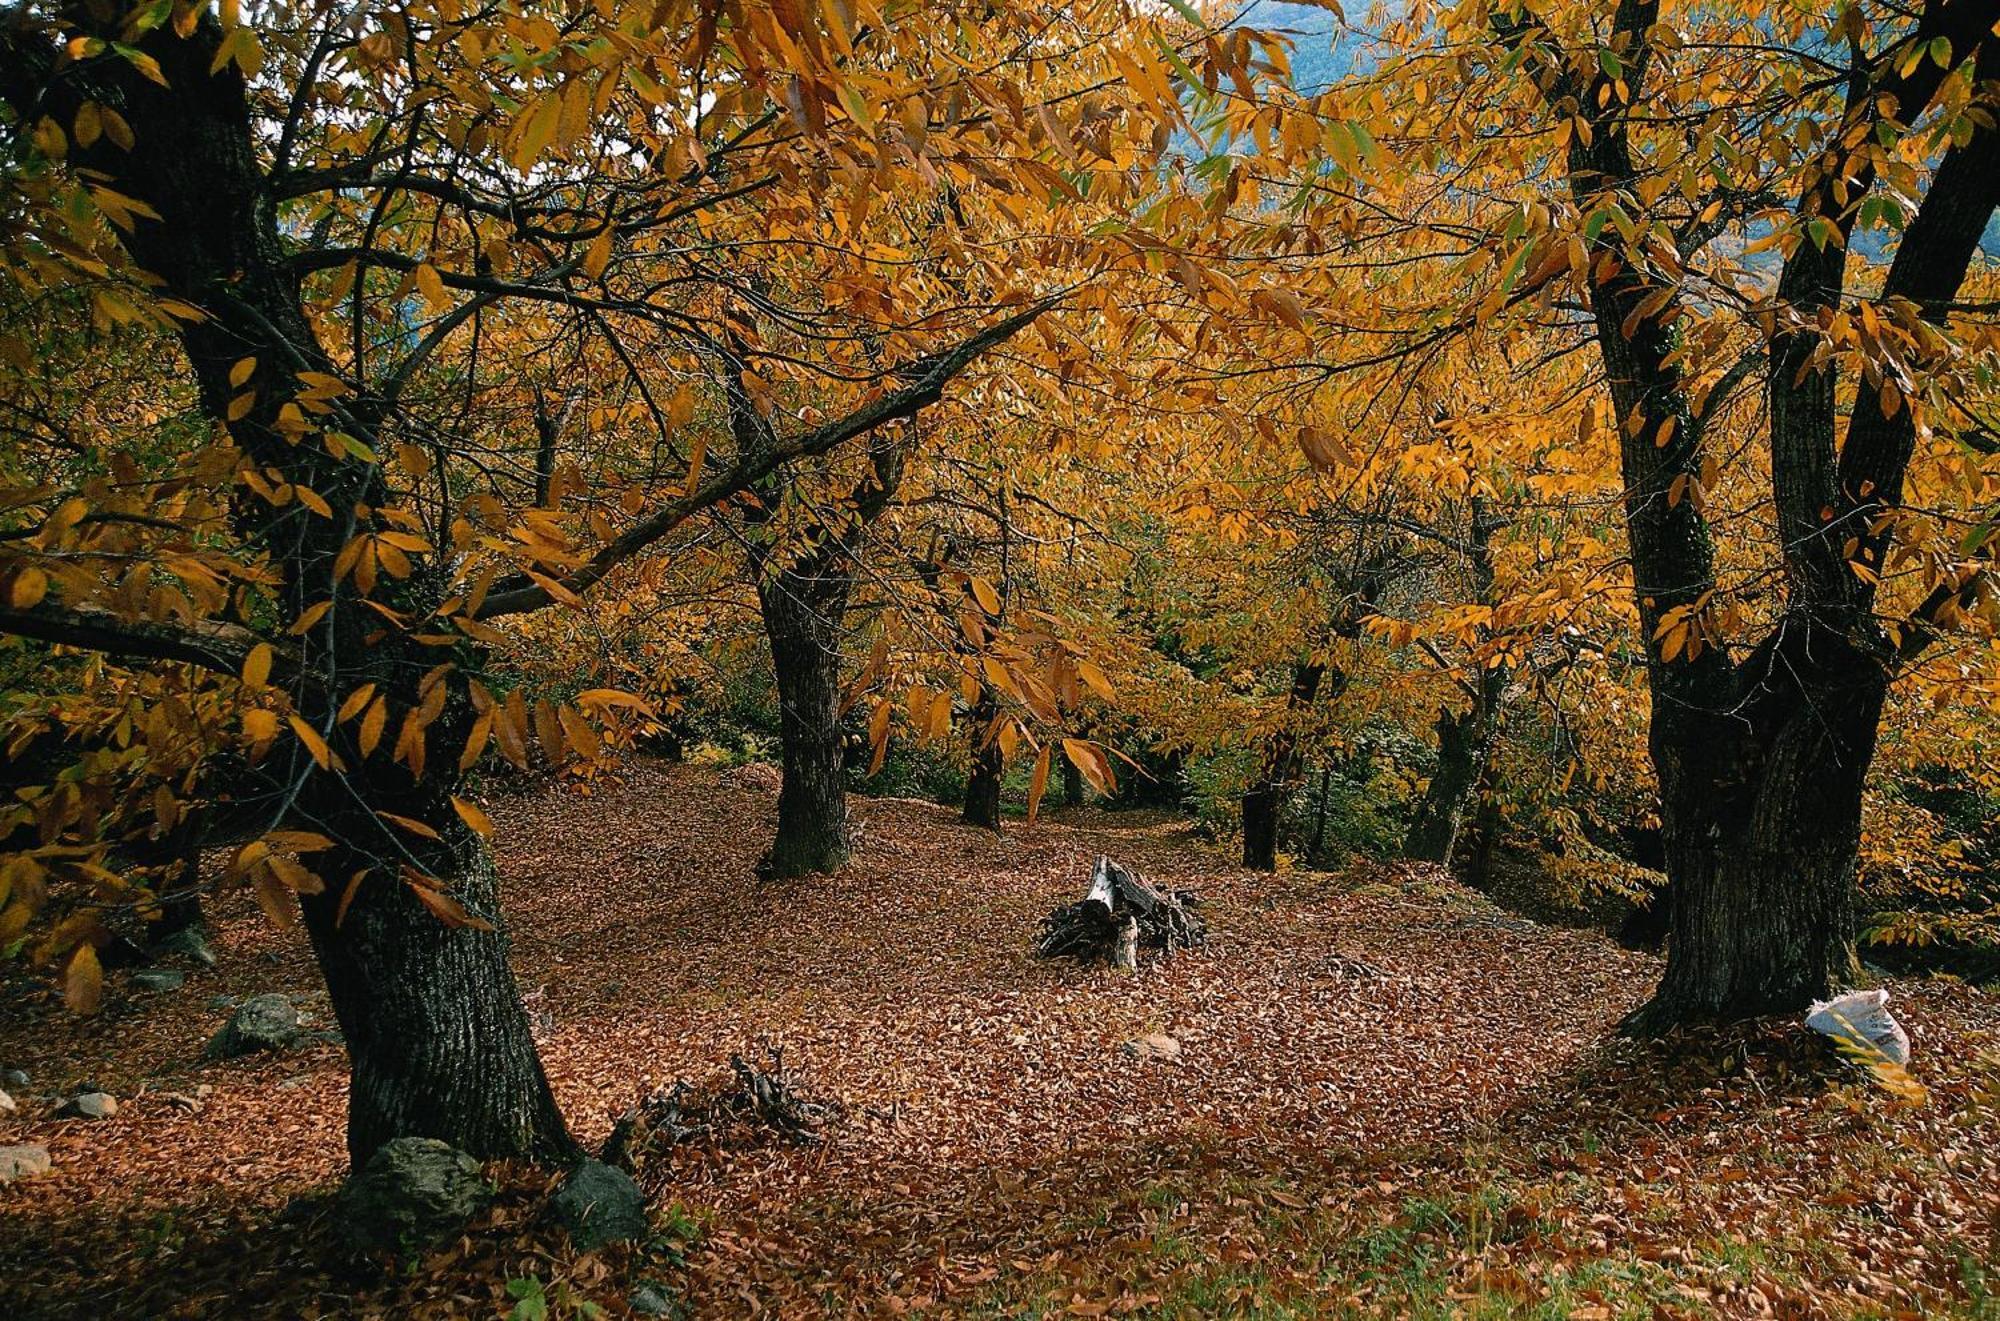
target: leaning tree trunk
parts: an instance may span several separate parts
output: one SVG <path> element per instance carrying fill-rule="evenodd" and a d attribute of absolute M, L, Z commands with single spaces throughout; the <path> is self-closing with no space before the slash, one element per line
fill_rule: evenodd
<path fill-rule="evenodd" d="M 292 696 L 303 721 L 335 735 L 346 772 L 339 778 L 309 766 L 296 745 L 264 765 L 285 783 L 269 797 L 292 808 L 280 823 L 338 839 L 348 865 L 312 855 L 326 890 L 301 902 L 352 1063 L 348 1148 L 357 1163 L 394 1136 L 428 1135 L 487 1157 L 551 1158 L 574 1149 L 543 1076 L 499 931 L 448 924 L 425 909 L 398 873 L 403 859 L 416 858 L 472 912 L 498 928 L 497 888 L 492 865 L 449 806 L 469 719 L 433 724 L 429 776 L 413 778 L 386 755 L 364 756 L 338 728 L 334 710 L 347 694 L 370 682 L 400 710 L 417 705 L 416 678 L 448 658 L 458 666 L 452 688 L 464 702 L 463 675 L 482 659 L 471 643 L 444 654 L 405 638 L 376 639 L 339 560 L 355 531 L 374 530 L 388 493 L 382 467 L 288 433 L 282 411 L 301 390 L 300 371 L 340 376 L 323 351 L 278 227 L 276 194 L 259 161 L 244 78 L 218 54 L 223 31 L 213 18 L 200 18 L 185 37 L 163 24 L 138 40 L 160 73 L 157 82 L 123 59 L 100 60 L 58 79 L 49 68 L 59 44 L 0 30 L 0 97 L 68 124 L 87 97 L 120 108 L 134 135 L 129 148 L 103 138 L 70 151 L 69 165 L 92 171 L 146 207 L 125 242 L 135 264 L 161 278 L 161 291 L 201 311 L 177 327 L 203 410 L 261 470 L 316 491 L 334 516 L 301 520 L 296 511 L 245 498 L 236 507 L 236 532 L 246 544 L 268 547 L 280 576 L 273 593 L 280 623 L 296 636 L 303 681 Z M 367 440 L 379 417 L 364 398 L 345 407 L 343 423 Z M 423 822 L 439 842 L 388 836 L 388 814 Z M 91 36 L 123 40 L 123 30 L 81 8 L 73 22 Z M 239 363 L 257 364 L 255 397 L 240 395 Z M 417 592 L 421 572 L 397 590 Z"/>
<path fill-rule="evenodd" d="M 306 923 L 352 1065 L 346 1147 L 356 1169 L 389 1140 L 407 1135 L 437 1138 L 483 1159 L 508 1158 L 556 1162 L 577 1152 L 550 1091 L 508 961 L 509 940 L 498 920 L 498 877 L 488 850 L 457 823 L 448 823 L 457 873 L 440 877 L 466 911 L 495 925 L 492 931 L 448 924 L 425 909 L 408 885 L 378 870 L 361 881 L 343 915 L 341 885 L 302 899 Z"/>
<path fill-rule="evenodd" d="M 993 736 L 992 725 L 998 714 L 998 705 L 990 690 L 982 688 L 981 696 L 972 713 L 972 768 L 967 782 L 962 815 L 964 823 L 996 831 L 1002 826 L 1000 810 L 1003 769 L 1003 754 L 998 739 Z"/>
<path fill-rule="evenodd" d="M 1296 764 L 1297 734 L 1289 723 L 1272 734 L 1266 744 L 1263 761 L 1257 777 L 1242 796 L 1243 866 L 1252 870 L 1275 871 L 1282 808 L 1291 791 Z M 1294 665 L 1286 715 L 1288 722 L 1314 703 L 1326 668 L 1316 664 Z"/>
<path fill-rule="evenodd" d="M 847 861 L 847 827 L 841 732 L 838 719 L 840 654 L 838 641 L 848 593 L 844 590 L 815 590 L 823 584 L 788 571 L 758 579 L 759 594 L 781 702 L 780 728 L 783 766 L 776 835 L 757 869 L 766 879 L 785 879 L 836 871 Z"/>

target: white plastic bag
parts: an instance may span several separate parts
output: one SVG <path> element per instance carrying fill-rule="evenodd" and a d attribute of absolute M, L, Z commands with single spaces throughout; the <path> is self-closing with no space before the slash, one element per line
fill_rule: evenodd
<path fill-rule="evenodd" d="M 1886 988 L 1851 993 L 1813 1004 L 1805 1020 L 1808 1027 L 1869 1054 L 1879 1053 L 1900 1065 L 1907 1065 L 1910 1051 L 1907 1033 L 1886 1008 L 1889 994 Z"/>

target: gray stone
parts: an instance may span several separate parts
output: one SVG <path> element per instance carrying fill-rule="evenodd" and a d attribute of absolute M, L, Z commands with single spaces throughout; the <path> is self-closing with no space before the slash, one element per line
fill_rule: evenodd
<path fill-rule="evenodd" d="M 204 930 L 198 926 L 188 926 L 180 929 L 163 938 L 153 948 L 154 953 L 179 955 L 210 969 L 216 965 L 216 957 L 209 945 Z"/>
<path fill-rule="evenodd" d="M 116 1115 L 120 1106 L 115 1097 L 103 1091 L 92 1090 L 83 1092 L 63 1103 L 55 1113 L 58 1118 L 80 1118 L 92 1120 L 107 1119 Z"/>
<path fill-rule="evenodd" d="M 0 1184 L 45 1173 L 51 1169 L 51 1160 L 47 1148 L 40 1144 L 0 1146 Z"/>
<path fill-rule="evenodd" d="M 29 1085 L 31 1080 L 30 1076 L 26 1071 L 16 1068 L 0 1072 L 0 1084 L 11 1090 L 19 1090 L 24 1089 Z"/>
<path fill-rule="evenodd" d="M 1155 1059 L 1177 1061 L 1181 1056 L 1181 1045 L 1174 1037 L 1164 1034 L 1156 1033 L 1126 1041 L 1122 1048 L 1127 1056 L 1138 1060 Z"/>
<path fill-rule="evenodd" d="M 203 1052 L 203 1058 L 210 1060 L 231 1059 L 258 1051 L 284 1049 L 296 1043 L 301 1033 L 299 1014 L 295 1006 L 283 995 L 265 994 L 253 997 L 238 1007 L 230 1019 L 209 1041 Z"/>
<path fill-rule="evenodd" d="M 628 1298 L 628 1306 L 638 1315 L 656 1317 L 669 1317 L 683 1315 L 684 1309 L 678 1299 L 661 1286 L 651 1281 L 642 1281 L 633 1288 Z"/>
<path fill-rule="evenodd" d="M 580 1250 L 589 1251 L 610 1243 L 643 1239 L 650 1231 L 643 1193 L 626 1172 L 594 1159 L 585 1159 L 570 1170 L 551 1199 L 550 1212 L 568 1231 L 572 1242 Z"/>
<path fill-rule="evenodd" d="M 134 972 L 129 981 L 134 989 L 150 992 L 165 992 L 179 989 L 184 983 L 186 975 L 176 969 L 152 968 Z"/>
<path fill-rule="evenodd" d="M 395 1139 L 378 1149 L 341 1193 L 339 1223 L 343 1233 L 356 1248 L 399 1253 L 424 1249 L 456 1232 L 491 1201 L 493 1190 L 482 1176 L 479 1160 L 437 1139 L 407 1137 Z"/>

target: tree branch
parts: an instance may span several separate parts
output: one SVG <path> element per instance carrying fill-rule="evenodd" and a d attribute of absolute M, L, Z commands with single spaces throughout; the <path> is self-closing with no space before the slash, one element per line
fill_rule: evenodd
<path fill-rule="evenodd" d="M 192 663 L 231 676 L 240 675 L 253 648 L 268 640 L 244 627 L 219 621 L 202 621 L 186 625 L 148 620 L 128 620 L 95 606 L 66 606 L 45 600 L 32 608 L 0 606 L 0 633 L 124 657 Z"/>
<path fill-rule="evenodd" d="M 665 505 L 605 546 L 586 564 L 559 581 L 559 589 L 575 595 L 595 585 L 615 567 L 655 543 L 688 518 L 748 488 L 791 460 L 821 454 L 891 421 L 910 416 L 940 399 L 946 386 L 989 349 L 1011 338 L 1056 305 L 1057 298 L 1040 301 L 976 334 L 952 348 L 918 360 L 899 372 L 908 384 L 814 430 L 773 442 L 738 458 L 733 466 Z M 496 585 L 477 613 L 482 620 L 539 610 L 553 603 L 558 597 L 544 586 L 520 574 Z"/>

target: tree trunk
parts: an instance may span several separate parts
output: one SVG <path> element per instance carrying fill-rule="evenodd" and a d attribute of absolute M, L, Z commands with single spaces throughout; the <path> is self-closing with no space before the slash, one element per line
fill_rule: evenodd
<path fill-rule="evenodd" d="M 1281 811 L 1291 789 L 1296 764 L 1297 734 L 1289 723 L 1315 701 L 1326 667 L 1316 664 L 1297 664 L 1293 667 L 1291 688 L 1287 702 L 1287 724 L 1270 735 L 1258 777 L 1242 795 L 1243 866 L 1252 870 L 1275 871 Z"/>
<path fill-rule="evenodd" d="M 982 689 L 981 697 L 972 714 L 972 767 L 967 783 L 962 816 L 963 823 L 999 832 L 1001 824 L 1000 810 L 1003 767 L 1003 755 L 998 739 L 993 737 L 992 725 L 998 714 L 998 705 L 990 690 Z"/>
<path fill-rule="evenodd" d="M 295 511 L 245 497 L 236 506 L 236 532 L 247 544 L 268 546 L 280 576 L 272 591 L 280 622 L 298 637 L 302 673 L 321 677 L 293 692 L 300 718 L 335 741 L 348 768 L 340 778 L 315 770 L 300 746 L 287 745 L 262 768 L 289 809 L 277 824 L 325 833 L 343 849 L 310 857 L 326 889 L 300 899 L 353 1066 L 347 1147 L 357 1164 L 393 1136 L 429 1135 L 485 1157 L 557 1158 L 574 1151 L 542 1072 L 499 933 L 445 923 L 398 876 L 407 859 L 420 864 L 482 919 L 499 925 L 497 886 L 491 861 L 449 806 L 471 713 L 430 726 L 430 774 L 415 778 L 387 755 L 363 756 L 333 716 L 344 696 L 370 682 L 401 710 L 417 705 L 416 677 L 447 660 L 457 667 L 449 691 L 465 706 L 464 673 L 478 669 L 482 655 L 469 642 L 445 653 L 403 636 L 377 638 L 338 559 L 354 533 L 375 528 L 388 495 L 383 469 L 287 433 L 281 411 L 300 389 L 300 371 L 340 375 L 320 345 L 279 233 L 275 195 L 259 161 L 244 79 L 217 54 L 223 36 L 218 22 L 202 17 L 185 38 L 166 24 L 147 32 L 139 44 L 160 66 L 158 82 L 118 59 L 93 62 L 88 81 L 48 76 L 55 42 L 27 43 L 0 31 L 0 96 L 72 120 L 84 94 L 121 108 L 135 135 L 129 150 L 105 137 L 68 157 L 159 217 L 137 221 L 125 243 L 135 263 L 160 278 L 163 292 L 201 310 L 177 330 L 204 410 L 252 461 L 318 493 L 334 516 L 300 520 Z M 436 602 L 438 568 L 428 562 L 377 600 L 421 613 Z M 344 426 L 368 439 L 380 415 L 361 397 L 344 407 Z M 243 360 L 256 360 L 258 386 L 247 412 L 234 405 Z M 444 843 L 392 832 L 387 814 L 423 821 Z M 83 10 L 76 22 L 105 38 L 123 35 Z"/>
<path fill-rule="evenodd" d="M 1438 765 L 1417 806 L 1402 849 L 1406 857 L 1449 864 L 1464 823 L 1477 805 L 1479 788 L 1491 756 L 1493 741 L 1493 720 L 1483 700 L 1462 713 L 1441 709 L 1436 726 L 1438 737 Z"/>
<path fill-rule="evenodd" d="M 460 862 L 451 893 L 469 913 L 494 921 L 493 932 L 448 924 L 426 910 L 407 885 L 376 871 L 361 881 L 343 915 L 341 885 L 302 900 L 307 927 L 349 1055 L 351 1072 L 346 1146 L 355 1169 L 393 1137 L 434 1137 L 483 1159 L 527 1159 L 555 1163 L 577 1152 L 550 1091 L 508 961 L 509 940 L 498 922 L 498 876 L 485 846 L 453 824 L 453 850 Z M 348 859 L 365 868 L 370 859 Z"/>
<path fill-rule="evenodd" d="M 1087 802 L 1085 782 L 1080 769 L 1067 757 L 1060 757 L 1064 807 L 1081 807 Z"/>
<path fill-rule="evenodd" d="M 1667 888 L 1654 902 L 1666 904 L 1669 964 L 1654 998 L 1627 1021 L 1630 1030 L 1650 1033 L 1677 1023 L 1794 1012 L 1850 983 L 1855 973 L 1856 874 L 1863 792 L 1887 680 L 1880 665 L 1825 636 L 1785 648 L 1765 671 L 1775 717 L 1770 726 L 1755 724 L 1733 741 L 1694 738 L 1672 722 L 1656 722 L 1656 760 L 1662 769 Z M 1661 723 L 1683 736 L 1662 747 Z M 1753 706 L 1745 712 L 1755 722 L 1762 713 Z M 1819 666 L 1804 659 L 1816 652 Z"/>
<path fill-rule="evenodd" d="M 847 826 L 841 733 L 838 721 L 840 652 L 839 637 L 847 596 L 844 583 L 839 590 L 813 590 L 820 585 L 787 571 L 759 579 L 759 594 L 780 697 L 783 776 L 775 838 L 757 868 L 766 879 L 784 879 L 837 871 L 847 860 Z"/>
<path fill-rule="evenodd" d="M 1508 668 L 1475 651 L 1479 668 L 1476 682 L 1466 685 L 1472 702 L 1462 714 L 1441 708 L 1437 722 L 1438 756 L 1437 770 L 1418 804 L 1404 842 L 1405 857 L 1450 864 L 1467 815 L 1476 807 L 1481 785 L 1487 775 L 1497 735 L 1500 705 L 1511 677 Z M 1491 538 L 1505 523 L 1490 514 L 1482 497 L 1470 498 L 1467 569 L 1474 601 L 1491 606 L 1495 573 L 1491 553 Z"/>
<path fill-rule="evenodd" d="M 1596 336 L 1617 428 L 1633 574 L 1652 697 L 1650 748 L 1662 789 L 1670 932 L 1667 970 L 1654 999 L 1627 1022 L 1634 1031 L 1654 1031 L 1682 1021 L 1796 1010 L 1849 976 L 1862 791 L 1888 681 L 1965 589 L 1946 581 L 1892 639 L 1874 613 L 1918 432 L 1916 413 L 1887 374 L 1856 379 L 1850 409 L 1839 407 L 1840 367 L 1819 328 L 1845 296 L 1850 231 L 1877 182 L 1875 157 L 1857 155 L 1842 168 L 1808 171 L 1793 207 L 1798 218 L 1834 226 L 1832 240 L 1797 244 L 1784 260 L 1765 382 L 1770 414 L 1772 510 L 1785 571 L 1786 605 L 1773 631 L 1741 662 L 1697 629 L 1719 587 L 1716 546 L 1700 500 L 1678 498 L 1713 461 L 1703 433 L 1726 389 L 1695 398 L 1686 375 L 1685 294 L 1647 268 L 1609 227 L 1587 245 Z M 1591 131 L 1570 135 L 1567 166 L 1572 199 L 1586 212 L 1639 181 L 1643 168 L 1628 139 L 1630 107 L 1644 106 L 1656 5 L 1619 5 L 1610 35 L 1624 50 L 1617 67 L 1581 76 L 1537 41 L 1538 24 L 1495 10 L 1497 30 L 1533 67 L 1553 115 L 1582 113 Z M 2000 131 L 1985 129 L 1944 148 L 1876 296 L 1942 323 L 2000 200 Z M 1856 79 L 1833 137 L 1861 138 L 1920 120 L 1946 80 L 1945 68 L 1918 66 Z M 1917 24 L 1958 52 L 1978 45 L 1976 76 L 1983 115 L 1999 110 L 2000 47 L 1986 34 L 1987 6 L 1927 7 Z"/>

